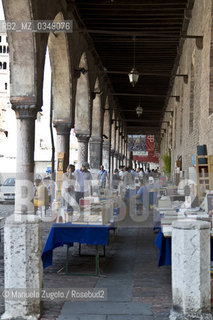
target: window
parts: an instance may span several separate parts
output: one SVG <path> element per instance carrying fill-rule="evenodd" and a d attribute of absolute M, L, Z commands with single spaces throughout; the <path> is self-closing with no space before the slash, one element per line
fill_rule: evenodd
<path fill-rule="evenodd" d="M 5 61 L 3 64 L 3 69 L 7 69 L 7 63 Z"/>
<path fill-rule="evenodd" d="M 2 53 L 2 46 L 0 46 L 0 53 Z"/>
<path fill-rule="evenodd" d="M 5 90 L 7 90 L 7 83 L 5 83 Z"/>
<path fill-rule="evenodd" d="M 6 36 L 6 41 L 8 44 L 8 36 Z"/>
<path fill-rule="evenodd" d="M 2 69 L 2 62 L 0 62 L 0 69 Z"/>
<path fill-rule="evenodd" d="M 6 53 L 6 46 L 3 46 L 3 53 Z"/>
<path fill-rule="evenodd" d="M 7 53 L 9 53 L 9 46 L 7 46 Z"/>
<path fill-rule="evenodd" d="M 194 90 L 195 86 L 194 77 L 194 66 L 192 62 L 191 64 L 191 72 L 190 89 L 190 99 L 189 116 L 189 133 L 193 132 L 193 128 L 194 112 Z"/>
<path fill-rule="evenodd" d="M 15 186 L 15 178 L 8 178 L 8 180 L 7 178 L 3 184 L 3 186 Z"/>
<path fill-rule="evenodd" d="M 2 37 L 0 35 L 0 43 L 2 41 Z"/>

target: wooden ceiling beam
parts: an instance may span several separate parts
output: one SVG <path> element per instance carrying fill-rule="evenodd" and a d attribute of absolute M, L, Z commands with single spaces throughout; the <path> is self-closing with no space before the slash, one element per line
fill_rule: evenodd
<path fill-rule="evenodd" d="M 113 96 L 128 96 L 137 97 L 135 96 L 142 97 L 150 97 L 161 98 L 165 98 L 165 95 L 148 94 L 138 93 L 112 93 Z"/>

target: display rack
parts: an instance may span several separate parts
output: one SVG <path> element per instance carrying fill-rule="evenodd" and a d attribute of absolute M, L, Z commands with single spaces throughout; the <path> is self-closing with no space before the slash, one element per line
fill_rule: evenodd
<path fill-rule="evenodd" d="M 197 192 L 199 201 L 201 202 L 204 198 L 206 194 L 209 190 L 213 190 L 213 156 L 211 155 L 207 156 L 197 156 L 196 159 L 196 165 L 197 185 Z"/>

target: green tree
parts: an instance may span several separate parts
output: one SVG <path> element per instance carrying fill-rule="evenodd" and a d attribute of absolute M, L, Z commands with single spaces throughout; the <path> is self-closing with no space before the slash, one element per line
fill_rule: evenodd
<path fill-rule="evenodd" d="M 170 152 L 167 154 L 162 155 L 162 157 L 161 157 L 164 164 L 163 170 L 165 174 L 166 174 L 168 178 L 170 178 L 171 170 L 171 156 Z"/>

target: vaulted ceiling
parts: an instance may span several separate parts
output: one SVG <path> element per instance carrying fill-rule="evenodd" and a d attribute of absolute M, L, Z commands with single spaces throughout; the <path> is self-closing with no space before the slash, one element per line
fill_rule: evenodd
<path fill-rule="evenodd" d="M 178 63 L 178 51 L 182 43 L 183 37 L 186 33 L 189 20 L 189 12 L 192 8 L 193 4 L 193 0 L 99 0 L 95 1 L 79 0 L 75 1 L 78 12 L 86 27 L 88 32 L 93 40 L 96 50 L 99 55 L 105 70 L 110 80 L 119 103 L 120 112 L 126 124 L 129 133 L 137 133 L 138 129 L 142 128 L 148 131 L 152 128 L 159 128 L 166 102 L 170 93 L 171 83 L 175 75 Z M 141 73 L 138 83 L 132 88 L 128 78 L 128 74 L 133 67 L 134 45 L 135 41 L 135 67 Z M 143 109 L 143 114 L 139 119 L 135 111 L 140 102 Z"/>

